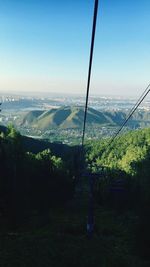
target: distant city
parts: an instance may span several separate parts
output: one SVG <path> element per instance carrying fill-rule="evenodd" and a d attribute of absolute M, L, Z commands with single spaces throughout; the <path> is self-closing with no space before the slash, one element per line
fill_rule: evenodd
<path fill-rule="evenodd" d="M 29 110 L 40 109 L 49 109 L 55 107 L 59 108 L 60 107 L 65 105 L 68 106 L 84 106 L 85 104 L 85 96 L 61 94 L 55 93 L 36 93 L 38 94 L 31 93 L 21 94 L 1 93 L 0 91 L 0 101 L 2 102 L 4 111 L 11 110 L 18 110 L 18 109 L 22 110 L 31 109 Z M 138 98 L 138 97 L 113 96 L 101 96 L 95 95 L 97 96 L 90 96 L 89 101 L 89 106 L 95 109 L 100 110 L 120 110 L 124 109 L 127 110 L 133 107 L 133 106 L 136 102 Z M 141 104 L 142 105 L 138 108 L 142 110 L 150 110 L 150 99 L 148 98 Z"/>

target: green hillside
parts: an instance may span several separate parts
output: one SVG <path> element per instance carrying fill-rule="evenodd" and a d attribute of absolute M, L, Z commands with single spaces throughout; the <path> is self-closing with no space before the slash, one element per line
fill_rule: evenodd
<path fill-rule="evenodd" d="M 149 175 L 150 171 L 150 129 L 136 130 L 120 136 L 109 148 L 109 140 L 103 139 L 85 144 L 87 168 L 93 171 L 99 171 L 100 175 L 94 184 L 94 231 L 93 238 L 87 238 L 86 228 L 89 198 L 87 189 L 88 179 L 81 176 L 82 166 L 79 154 L 79 147 L 70 147 L 54 144 L 21 136 L 13 127 L 9 126 L 6 132 L 0 135 L 0 180 L 0 266 L 22 266 L 22 262 L 26 266 L 52 266 L 57 267 L 72 266 L 98 267 L 96 266 L 113 267 L 128 266 L 137 267 L 150 266 L 150 183 Z M 78 177 L 82 182 L 83 191 L 78 192 Z M 121 188 L 114 188 L 121 181 Z"/>
<path fill-rule="evenodd" d="M 77 129 L 83 127 L 84 111 L 84 107 L 77 106 L 75 107 L 65 106 L 57 109 L 53 109 L 46 111 L 31 111 L 27 113 L 22 119 L 21 126 L 27 126 L 37 128 L 43 130 L 48 130 L 54 128 L 68 129 L 69 128 Z M 87 125 L 112 126 L 120 126 L 127 116 L 129 112 L 117 111 L 98 111 L 93 109 L 89 107 L 87 115 Z M 130 128 L 145 127 L 150 126 L 150 113 L 145 111 L 138 111 L 131 119 L 128 125 Z"/>
<path fill-rule="evenodd" d="M 74 128 L 81 128 L 83 124 L 84 114 L 84 107 L 73 107 L 65 106 L 67 107 L 62 107 L 58 109 L 54 109 L 47 111 L 31 111 L 25 115 L 22 121 L 21 125 L 27 126 L 28 125 L 31 127 L 38 128 L 43 130 L 52 129 L 50 128 L 60 127 L 61 129 Z M 87 119 L 87 123 L 91 125 L 94 124 L 99 124 L 103 125 L 104 124 L 109 124 L 113 125 L 115 124 L 113 120 L 112 119 L 108 117 L 108 115 L 103 112 L 100 112 L 95 110 L 91 108 L 88 109 Z"/>
<path fill-rule="evenodd" d="M 39 110 L 38 110 L 34 110 L 29 112 L 23 117 L 22 123 L 21 121 L 21 125 L 26 125 L 31 124 L 44 112 Z"/>
<path fill-rule="evenodd" d="M 137 130 L 131 131 L 123 135 L 121 135 L 109 146 L 109 139 L 103 139 L 99 141 L 89 142 L 86 147 L 87 149 L 87 155 L 89 163 L 93 168 L 105 167 L 111 169 L 121 170 L 125 172 L 130 175 L 135 176 L 142 169 L 138 169 L 138 164 L 142 165 L 141 164 L 150 157 L 150 128 L 145 128 L 147 129 Z"/>

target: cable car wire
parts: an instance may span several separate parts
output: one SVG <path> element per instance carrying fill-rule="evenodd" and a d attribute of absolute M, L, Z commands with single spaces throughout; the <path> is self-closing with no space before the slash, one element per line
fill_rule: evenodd
<path fill-rule="evenodd" d="M 107 145 L 109 146 L 113 143 L 116 138 L 122 130 L 132 116 L 139 106 L 143 101 L 150 91 L 150 83 L 146 88 L 143 93 L 140 97 L 136 103 L 130 111 L 127 117 L 123 123 L 122 124 L 120 128 L 119 129 L 112 138 L 109 144 Z"/>
<path fill-rule="evenodd" d="M 87 113 L 88 107 L 89 91 L 90 87 L 91 73 L 93 59 L 93 55 L 95 39 L 96 25 L 97 21 L 98 7 L 99 1 L 97 0 L 95 0 L 94 13 L 93 18 L 93 22 L 92 35 L 91 40 L 90 57 L 89 61 L 88 78 L 87 82 L 86 99 L 84 115 L 83 129 L 82 138 L 82 151 L 84 146 L 85 132 L 86 125 Z"/>

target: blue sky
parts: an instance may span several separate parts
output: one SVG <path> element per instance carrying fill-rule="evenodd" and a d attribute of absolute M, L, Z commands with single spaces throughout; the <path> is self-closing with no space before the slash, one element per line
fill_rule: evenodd
<path fill-rule="evenodd" d="M 41 91 L 75 93 L 85 93 L 90 43 L 94 0 L 32 0 L 0 0 L 0 91 L 4 90 L 21 91 Z M 135 0 L 131 1 L 113 0 L 100 0 L 95 46 L 91 85 L 91 94 L 136 95 L 140 95 L 150 81 L 149 69 L 150 69 L 150 0 Z"/>

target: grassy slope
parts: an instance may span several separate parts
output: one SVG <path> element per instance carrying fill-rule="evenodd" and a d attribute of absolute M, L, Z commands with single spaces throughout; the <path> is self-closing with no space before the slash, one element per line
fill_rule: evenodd
<path fill-rule="evenodd" d="M 43 111 L 38 110 L 34 110 L 29 112 L 24 116 L 22 123 L 23 124 L 29 124 L 34 122 L 43 112 Z"/>
<path fill-rule="evenodd" d="M 136 250 L 135 239 L 135 230 L 137 221 L 137 217 L 130 214 L 120 215 L 116 215 L 116 213 L 99 207 L 96 208 L 95 213 L 96 230 L 93 239 L 89 240 L 86 235 L 86 220 L 87 212 L 84 206 L 79 205 L 77 206 L 72 206 L 60 209 L 53 210 L 49 216 L 49 221 L 47 225 L 41 227 L 41 219 L 35 216 L 34 216 L 30 222 L 16 231 L 6 231 L 0 232 L 0 266 L 11 267 L 50 267 L 64 267 L 68 266 L 85 267 L 95 267 L 99 266 L 104 267 L 144 267 L 148 267 L 150 263 L 149 261 L 145 261 L 140 258 Z"/>
<path fill-rule="evenodd" d="M 55 127 L 59 127 L 63 129 L 70 128 L 78 128 L 82 127 L 84 116 L 84 108 L 82 107 L 72 107 L 66 106 L 58 109 L 54 109 L 47 111 L 31 111 L 23 117 L 22 125 L 24 124 L 35 127 L 36 128 L 47 130 Z M 101 126 L 105 125 L 109 125 L 113 126 L 117 125 L 121 125 L 122 123 L 125 119 L 127 115 L 127 113 L 126 112 L 118 111 L 97 111 L 91 108 L 88 109 L 87 119 L 87 123 L 92 125 L 93 124 L 101 125 Z M 140 126 L 145 127 L 149 125 L 150 121 L 150 114 L 147 112 L 138 111 L 136 114 L 134 114 L 129 123 L 129 126 L 134 127 L 138 127 Z"/>
<path fill-rule="evenodd" d="M 84 108 L 82 107 L 62 107 L 58 109 L 53 109 L 49 111 L 43 112 L 41 110 L 41 114 L 39 111 L 39 116 L 37 111 L 32 111 L 25 115 L 23 119 L 22 125 L 24 124 L 28 124 L 33 126 L 33 127 L 42 129 L 46 130 L 54 127 L 58 127 L 58 126 L 63 129 L 70 128 L 78 128 L 82 127 L 84 116 Z M 104 124 L 108 124 L 115 125 L 115 122 L 108 116 L 104 112 L 100 112 L 95 110 L 91 108 L 88 109 L 87 119 L 87 123 L 92 124 L 99 124 L 103 125 Z"/>

